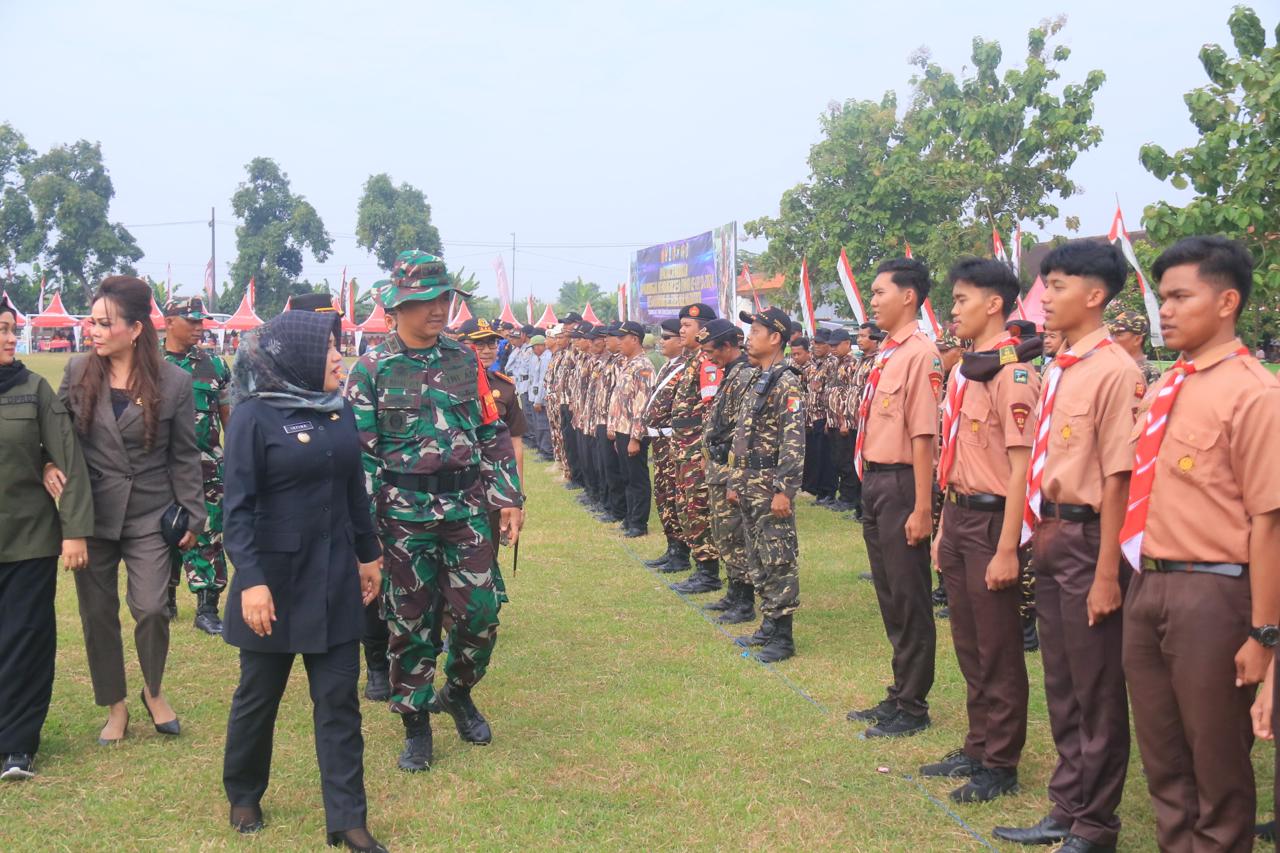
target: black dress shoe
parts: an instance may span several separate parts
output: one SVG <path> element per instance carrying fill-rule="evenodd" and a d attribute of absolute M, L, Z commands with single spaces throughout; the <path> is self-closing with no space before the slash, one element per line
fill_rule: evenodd
<path fill-rule="evenodd" d="M 1057 822 L 1051 817 L 1046 817 L 1030 827 L 1006 827 L 998 826 L 993 829 L 993 836 L 1002 840 L 1025 845 L 1047 845 L 1057 843 L 1065 840 L 1069 834 L 1069 827 Z"/>
<path fill-rule="evenodd" d="M 141 700 L 153 724 L 156 731 L 161 734 L 175 737 L 180 735 L 181 729 L 179 719 L 176 717 L 172 720 L 165 723 L 156 723 L 154 714 L 148 705 L 145 692 L 145 687 L 140 693 Z"/>
<path fill-rule="evenodd" d="M 1004 768 L 987 768 L 980 765 L 966 784 L 951 792 L 950 797 L 956 803 L 987 803 L 1002 795 L 1015 794 L 1020 790 L 1016 770 Z"/>
<path fill-rule="evenodd" d="M 128 731 L 129 718 L 126 711 L 126 721 L 120 737 L 115 739 L 109 739 L 101 737 L 97 738 L 97 744 L 100 746 L 113 746 L 118 744 L 127 737 Z"/>
<path fill-rule="evenodd" d="M 870 572 L 864 572 L 859 574 L 859 579 L 870 582 L 874 582 L 874 575 Z"/>
<path fill-rule="evenodd" d="M 1260 823 L 1255 826 L 1254 834 L 1259 840 L 1274 843 L 1276 839 L 1276 821 L 1272 820 L 1264 823 Z"/>
<path fill-rule="evenodd" d="M 1033 615 L 1031 618 L 1023 620 L 1023 647 L 1024 653 L 1031 653 L 1039 650 L 1040 645 L 1038 635 L 1036 618 Z"/>
<path fill-rule="evenodd" d="M 259 805 L 239 806 L 233 804 L 230 808 L 230 825 L 238 832 L 244 834 L 251 834 L 261 831 L 265 826 L 261 809 Z"/>
<path fill-rule="evenodd" d="M 634 527 L 624 531 L 623 536 L 626 538 L 640 538 L 645 537 L 649 534 L 647 528 L 638 527 Z"/>
<path fill-rule="evenodd" d="M 1075 834 L 1070 834 L 1056 850 L 1065 853 L 1115 853 L 1116 845 L 1106 845 L 1098 844 Z"/>
<path fill-rule="evenodd" d="M 861 722 L 878 723 L 888 719 L 897 713 L 896 701 L 889 699 L 882 701 L 872 708 L 851 710 L 846 716 L 847 720 L 854 722 Z"/>
<path fill-rule="evenodd" d="M 931 724 L 927 713 L 918 715 L 899 710 L 893 717 L 878 723 L 867 729 L 864 734 L 866 738 L 892 738 L 913 736 L 927 729 Z"/>
<path fill-rule="evenodd" d="M 946 778 L 960 778 L 971 777 L 982 768 L 981 762 L 970 757 L 961 750 L 957 749 L 945 755 L 940 761 L 921 766 L 918 773 L 923 777 Z"/>
<path fill-rule="evenodd" d="M 389 700 L 391 691 L 389 680 L 389 670 L 368 669 L 367 680 L 364 696 L 367 700 L 380 702 Z"/>
<path fill-rule="evenodd" d="M 476 745 L 488 745 L 492 740 L 492 731 L 487 721 L 472 702 L 469 689 L 447 682 L 444 686 L 436 692 L 429 709 L 433 713 L 445 712 L 452 716 L 459 735 L 463 741 Z"/>
<path fill-rule="evenodd" d="M 26 753 L 12 753 L 6 756 L 0 768 L 0 780 L 23 781 L 32 778 L 36 775 L 34 767 L 34 755 Z"/>
<path fill-rule="evenodd" d="M 386 847 L 379 842 L 364 828 L 327 833 L 327 839 L 328 846 L 333 847 L 345 846 L 347 849 L 361 853 L 389 853 Z"/>

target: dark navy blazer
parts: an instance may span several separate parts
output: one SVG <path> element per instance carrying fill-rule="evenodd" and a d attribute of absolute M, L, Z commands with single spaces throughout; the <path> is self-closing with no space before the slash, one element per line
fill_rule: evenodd
<path fill-rule="evenodd" d="M 349 405 L 332 414 L 310 410 L 282 410 L 252 398 L 234 407 L 228 426 L 225 445 L 224 549 L 235 569 L 226 606 L 224 639 L 233 646 L 260 652 L 321 653 L 362 636 L 363 615 L 357 563 L 375 560 L 381 552 L 372 520 L 355 420 Z M 242 619 L 241 592 L 262 583 L 270 587 L 276 614 L 271 636 L 258 637 Z"/>

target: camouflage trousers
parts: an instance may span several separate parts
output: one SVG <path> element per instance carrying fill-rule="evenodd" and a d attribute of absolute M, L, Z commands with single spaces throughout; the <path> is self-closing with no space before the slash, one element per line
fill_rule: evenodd
<path fill-rule="evenodd" d="M 658 436 L 652 440 L 653 456 L 653 493 L 664 534 L 673 540 L 683 540 L 679 519 L 676 473 L 673 452 L 673 444 L 671 438 Z"/>
<path fill-rule="evenodd" d="M 707 488 L 712 534 L 714 543 L 725 566 L 727 576 L 732 581 L 751 583 L 743 524 L 743 517 L 737 506 L 730 503 L 727 498 L 725 484 L 708 483 Z"/>
<path fill-rule="evenodd" d="M 567 468 L 567 459 L 563 444 L 563 433 L 560 403 L 548 401 L 544 405 L 544 410 L 547 417 L 551 436 L 553 455 L 555 459 L 563 468 Z"/>
<path fill-rule="evenodd" d="M 716 560 L 719 555 L 712 539 L 710 517 L 701 438 L 683 440 L 677 435 L 673 442 L 673 454 L 675 465 L 677 512 L 683 540 L 690 548 L 695 560 Z"/>
<path fill-rule="evenodd" d="M 1020 608 L 1020 615 L 1025 620 L 1033 620 L 1036 616 L 1035 587 L 1035 572 L 1031 557 L 1031 548 L 1027 547 L 1019 550 L 1020 564 L 1020 589 L 1021 593 Z"/>
<path fill-rule="evenodd" d="M 775 619 L 792 614 L 799 608 L 798 541 L 794 512 L 786 518 L 779 518 L 772 513 L 771 506 L 774 492 L 760 484 L 749 484 L 738 493 L 740 511 L 742 516 L 751 582 L 761 600 L 761 611 L 764 616 Z M 757 472 L 750 472 L 755 476 L 762 476 Z"/>
<path fill-rule="evenodd" d="M 446 615 L 451 622 L 445 672 L 448 682 L 468 688 L 479 682 L 487 669 L 497 637 L 499 597 L 492 570 L 494 557 L 489 520 L 484 514 L 461 520 L 420 523 L 381 519 L 381 535 L 384 552 L 384 577 L 382 602 L 389 628 L 388 655 L 390 659 L 391 710 L 402 714 L 423 711 L 434 695 L 435 662 L 441 648 L 436 626 Z"/>
<path fill-rule="evenodd" d="M 221 461 L 202 459 L 201 463 L 204 480 L 204 500 L 208 518 L 205 528 L 197 537 L 196 544 L 190 549 L 181 552 L 170 548 L 170 587 L 177 587 L 184 573 L 190 591 L 194 593 L 205 589 L 224 590 L 227 584 L 227 572 L 223 546 L 223 525 L 222 518 L 223 486 Z"/>

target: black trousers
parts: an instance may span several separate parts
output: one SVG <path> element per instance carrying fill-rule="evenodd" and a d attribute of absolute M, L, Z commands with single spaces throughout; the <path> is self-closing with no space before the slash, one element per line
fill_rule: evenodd
<path fill-rule="evenodd" d="M 303 654 L 313 705 L 314 732 L 328 833 L 366 827 L 367 808 L 363 777 L 363 742 L 358 695 L 359 643 L 353 640 L 318 654 Z M 241 677 L 231 704 L 224 760 L 223 784 L 231 806 L 258 806 L 268 786 L 276 716 L 295 657 L 292 653 L 263 653 L 241 649 L 240 654 Z"/>
<path fill-rule="evenodd" d="M 0 755 L 15 753 L 35 754 L 38 750 L 41 730 L 49 709 L 54 677 L 56 645 L 55 597 L 57 573 L 57 557 L 45 557 L 13 562 L 0 562 Z"/>
<path fill-rule="evenodd" d="M 861 483 L 857 478 L 854 465 L 855 433 L 851 431 L 845 435 L 837 431 L 831 431 L 827 433 L 830 452 L 833 489 L 840 500 L 858 507 L 861 507 Z"/>
<path fill-rule="evenodd" d="M 804 490 L 821 498 L 835 495 L 837 486 L 836 473 L 832 464 L 831 447 L 826 428 L 826 420 L 819 420 L 806 432 L 806 452 L 803 479 Z"/>
<path fill-rule="evenodd" d="M 621 470 L 625 500 L 625 511 L 624 516 L 627 528 L 647 529 L 651 511 L 652 491 L 648 462 L 649 441 L 647 437 L 640 439 L 640 451 L 634 456 L 629 455 L 628 448 L 631 438 L 630 434 L 617 432 L 614 443 L 615 456 Z"/>
<path fill-rule="evenodd" d="M 626 516 L 626 484 L 615 448 L 614 443 L 608 439 L 607 429 L 603 424 L 595 428 L 595 441 L 604 489 L 604 503 L 609 512 L 620 518 Z"/>
<path fill-rule="evenodd" d="M 385 672 L 389 671 L 389 661 L 387 655 L 389 632 L 387 623 L 381 614 L 380 602 L 376 599 L 364 608 L 364 628 L 361 640 L 367 669 Z"/>
<path fill-rule="evenodd" d="M 597 460 L 594 448 L 594 436 L 588 436 L 584 431 L 575 429 L 575 440 L 577 445 L 582 474 L 584 489 L 591 499 L 598 502 L 602 502 L 602 493 L 597 470 Z"/>

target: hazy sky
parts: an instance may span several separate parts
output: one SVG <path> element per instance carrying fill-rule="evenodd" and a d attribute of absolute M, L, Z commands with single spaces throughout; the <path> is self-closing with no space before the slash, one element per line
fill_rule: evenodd
<path fill-rule="evenodd" d="M 355 208 L 365 178 L 380 171 L 425 190 L 450 263 L 477 272 L 485 294 L 495 294 L 492 260 L 501 249 L 511 267 L 511 231 L 517 235 L 516 294 L 552 298 L 563 280 L 580 274 L 607 290 L 626 278 L 629 254 L 636 247 L 692 235 L 729 221 L 776 213 L 781 192 L 806 177 L 808 148 L 818 139 L 817 117 L 831 100 L 877 99 L 889 88 L 907 100 L 911 52 L 927 45 L 938 63 L 957 72 L 967 63 L 973 35 L 1000 41 L 1006 61 L 1021 62 L 1027 30 L 1044 17 L 1067 14 L 1065 81 L 1102 67 L 1108 78 L 1096 101 L 1104 142 L 1078 159 L 1073 175 L 1086 191 L 1062 205 L 1064 215 L 1080 215 L 1087 233 L 1105 233 L 1118 191 L 1133 230 L 1146 202 L 1178 195 L 1141 169 L 1136 151 L 1147 140 L 1174 148 L 1195 140 L 1181 96 L 1206 81 L 1196 54 L 1205 41 L 1229 44 L 1226 0 L 1020 0 L 1014 3 L 643 2 L 412 3 L 408 2 L 64 2 L 0 0 L 0 121 L 10 121 L 38 149 L 83 138 L 100 141 L 117 193 L 110 215 L 129 226 L 146 254 L 139 269 L 159 279 L 171 263 L 175 280 L 194 292 L 209 256 L 208 208 L 217 208 L 219 281 L 224 280 L 235 250 L 230 198 L 253 156 L 274 157 L 320 214 L 334 239 L 334 253 L 324 264 L 309 262 L 304 275 L 337 283 L 343 265 L 366 286 L 378 277 L 374 259 L 354 244 Z M 1280 2 L 1254 2 L 1271 37 Z"/>

